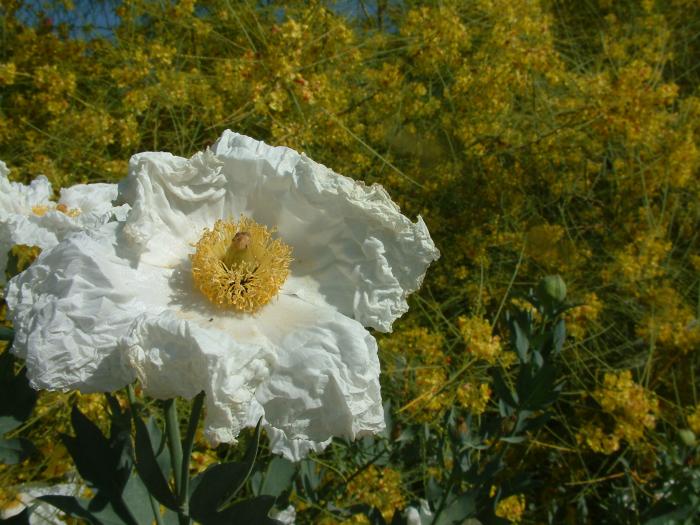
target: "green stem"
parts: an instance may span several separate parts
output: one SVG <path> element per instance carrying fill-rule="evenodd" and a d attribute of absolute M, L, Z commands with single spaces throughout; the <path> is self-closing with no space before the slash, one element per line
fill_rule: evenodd
<path fill-rule="evenodd" d="M 189 467 L 195 436 L 202 410 L 205 396 L 203 390 L 195 398 L 192 407 L 190 418 L 188 425 L 187 431 L 183 445 L 183 459 L 181 469 L 181 479 L 182 483 L 179 492 L 179 500 L 184 513 L 189 515 Z"/>
<path fill-rule="evenodd" d="M 135 411 L 135 407 L 137 402 L 135 392 L 132 384 L 128 384 L 126 388 L 126 392 L 129 403 L 129 408 L 131 416 L 134 422 L 138 416 Z M 156 525 L 163 525 L 162 517 L 160 511 L 160 507 L 158 503 L 153 496 L 149 492 L 149 501 L 151 506 L 155 521 Z"/>
<path fill-rule="evenodd" d="M 180 440 L 180 432 L 175 399 L 169 399 L 165 401 L 165 415 L 166 431 L 171 461 L 175 483 L 175 493 L 180 494 L 182 486 L 182 466 L 183 460 L 182 444 Z M 189 519 L 181 508 L 178 514 L 178 520 L 181 525 L 189 525 Z"/>
<path fill-rule="evenodd" d="M 149 493 L 149 499 L 150 503 L 153 513 L 156 525 L 163 525 L 162 517 L 160 513 L 160 507 L 154 497 Z"/>

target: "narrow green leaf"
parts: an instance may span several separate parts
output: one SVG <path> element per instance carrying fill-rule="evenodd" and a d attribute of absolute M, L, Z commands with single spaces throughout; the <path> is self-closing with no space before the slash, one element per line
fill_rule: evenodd
<path fill-rule="evenodd" d="M 552 338 L 553 338 L 552 351 L 554 355 L 558 354 L 561 352 L 564 343 L 566 339 L 566 326 L 563 318 L 558 320 L 553 329 L 553 333 Z"/>
<path fill-rule="evenodd" d="M 20 463 L 34 451 L 34 447 L 29 440 L 22 438 L 16 438 L 14 439 L 0 439 L 0 464 L 13 465 Z"/>
<path fill-rule="evenodd" d="M 12 328 L 6 327 L 0 327 L 0 341 L 12 341 L 14 338 L 14 331 Z"/>
<path fill-rule="evenodd" d="M 87 504 L 87 500 L 80 500 L 72 496 L 47 495 L 36 498 L 57 508 L 67 514 L 68 516 L 78 518 L 85 520 L 92 525 L 106 525 L 106 522 L 102 522 L 96 518 L 93 514 L 86 509 Z"/>
<path fill-rule="evenodd" d="M 208 518 L 206 521 L 202 521 L 203 525 L 230 525 L 234 523 L 239 524 L 272 525 L 280 525 L 280 522 L 269 517 L 268 514 L 275 502 L 275 498 L 271 496 L 260 496 L 239 502 L 232 506 Z"/>
<path fill-rule="evenodd" d="M 16 360 L 10 352 L 0 353 L 0 436 L 20 426 L 30 415 L 36 403 L 37 395 L 36 391 L 30 387 L 25 372 L 24 367 L 18 374 L 14 373 Z"/>
<path fill-rule="evenodd" d="M 467 492 L 451 499 L 435 521 L 435 525 L 454 525 L 463 523 L 466 518 L 473 516 L 476 512 L 476 500 L 475 495 L 471 492 Z"/>
<path fill-rule="evenodd" d="M 294 464 L 286 459 L 279 457 L 275 457 L 270 463 L 265 477 L 260 488 L 259 495 L 268 495 L 276 497 L 291 487 L 292 481 L 296 473 L 296 468 Z"/>
<path fill-rule="evenodd" d="M 253 467 L 258 448 L 261 428 L 261 419 L 255 430 L 254 436 L 249 444 L 242 462 L 236 462 L 214 465 L 210 467 L 193 481 L 196 486 L 192 493 L 190 504 L 190 513 L 195 520 L 209 523 L 208 519 L 214 519 L 214 514 L 219 515 L 223 507 L 234 498 L 249 476 Z"/>
<path fill-rule="evenodd" d="M 16 515 L 4 520 L 0 518 L 0 523 L 3 525 L 31 525 L 29 519 L 29 510 L 25 508 L 22 512 Z"/>
<path fill-rule="evenodd" d="M 512 333 L 513 341 L 518 356 L 521 363 L 527 363 L 529 360 L 528 350 L 529 351 L 530 344 L 528 335 L 521 325 L 521 321 L 516 317 L 512 319 L 510 324 Z"/>
<path fill-rule="evenodd" d="M 153 518 L 153 511 L 149 499 L 149 492 L 139 476 L 134 473 L 129 479 L 123 490 L 122 499 L 132 515 L 138 524 L 148 524 L 152 522 Z"/>
<path fill-rule="evenodd" d="M 158 501 L 169 509 L 177 511 L 179 507 L 177 499 L 171 490 L 163 473 L 155 455 L 147 427 L 139 417 L 135 417 L 135 422 L 136 430 L 135 443 L 136 469 L 140 477 L 150 492 Z"/>
<path fill-rule="evenodd" d="M 499 399 L 509 407 L 513 408 L 517 407 L 517 394 L 511 391 L 510 389 L 506 384 L 499 369 L 494 369 L 492 375 L 494 380 L 493 383 L 494 390 Z"/>
<path fill-rule="evenodd" d="M 73 407 L 71 416 L 75 437 L 62 434 L 62 439 L 75 463 L 78 471 L 85 480 L 91 483 L 97 488 L 107 492 L 111 498 L 119 498 L 130 473 L 131 467 L 127 449 L 130 438 L 126 433 L 120 432 L 110 441 L 102 433 L 99 428 L 80 412 L 77 407 Z"/>

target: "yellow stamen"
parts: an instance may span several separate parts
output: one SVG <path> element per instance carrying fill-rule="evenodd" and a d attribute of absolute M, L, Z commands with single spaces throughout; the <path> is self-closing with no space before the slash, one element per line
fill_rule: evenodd
<path fill-rule="evenodd" d="M 68 216 L 73 218 L 76 217 L 81 214 L 81 210 L 78 208 L 72 208 L 74 209 L 68 208 L 67 204 L 60 203 L 56 206 L 56 210 Z"/>
<path fill-rule="evenodd" d="M 41 217 L 42 216 L 49 210 L 49 207 L 44 205 L 37 205 L 32 207 L 32 212 L 36 215 Z"/>
<path fill-rule="evenodd" d="M 288 275 L 291 259 L 291 248 L 279 239 L 273 239 L 270 230 L 243 215 L 238 222 L 217 220 L 212 229 L 206 229 L 197 243 L 195 252 L 191 257 L 193 279 L 197 287 L 210 301 L 219 306 L 249 313 L 256 311 L 269 302 L 278 292 Z"/>

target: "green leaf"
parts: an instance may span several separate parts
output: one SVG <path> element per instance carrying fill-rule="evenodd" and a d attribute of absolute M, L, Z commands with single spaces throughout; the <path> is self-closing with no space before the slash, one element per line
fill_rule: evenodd
<path fill-rule="evenodd" d="M 317 463 L 307 459 L 300 462 L 299 467 L 300 477 L 304 492 L 305 495 L 315 501 L 317 497 L 317 491 L 322 479 L 321 473 L 317 469 Z"/>
<path fill-rule="evenodd" d="M 530 345 L 528 333 L 526 331 L 521 325 L 523 320 L 517 318 L 522 316 L 516 316 L 510 320 L 510 324 L 513 343 L 521 363 L 527 363 L 529 359 L 528 353 Z"/>
<path fill-rule="evenodd" d="M 6 327 L 0 327 L 0 341 L 12 341 L 14 338 L 14 331 L 12 328 Z"/>
<path fill-rule="evenodd" d="M 205 520 L 201 520 L 203 525 L 228 525 L 235 524 L 276 525 L 280 525 L 280 522 L 267 516 L 275 502 L 275 498 L 271 496 L 260 496 L 239 502 L 221 512 L 209 517 Z"/>
<path fill-rule="evenodd" d="M 545 362 L 542 367 L 533 374 L 534 368 L 530 365 L 525 365 L 521 369 L 517 384 L 517 390 L 520 400 L 519 406 L 521 409 L 536 410 L 541 409 L 556 401 L 560 388 L 555 386 L 556 375 L 556 371 L 554 367 L 551 363 Z"/>
<path fill-rule="evenodd" d="M 99 489 L 107 492 L 111 498 L 119 498 L 131 471 L 131 466 L 127 451 L 129 436 L 123 432 L 118 433 L 109 440 L 103 435 L 99 428 L 83 415 L 77 407 L 73 407 L 71 418 L 75 436 L 62 435 L 62 439 L 75 463 L 79 473 L 87 481 Z"/>
<path fill-rule="evenodd" d="M 140 525 L 129 515 L 124 513 L 124 509 L 116 509 L 111 502 L 104 498 L 98 496 L 90 500 L 69 496 L 47 495 L 36 498 L 50 504 L 72 517 L 79 518 L 86 521 L 92 525 Z"/>
<path fill-rule="evenodd" d="M 140 417 L 135 418 L 136 433 L 135 440 L 136 470 L 151 494 L 162 504 L 168 508 L 177 511 L 179 507 L 177 499 L 171 490 L 157 460 L 151 441 L 148 429 Z"/>
<path fill-rule="evenodd" d="M 0 518 L 0 522 L 4 525 L 30 525 L 29 516 L 29 510 L 25 508 L 22 512 L 16 515 L 4 520 Z"/>
<path fill-rule="evenodd" d="M 523 436 L 509 436 L 507 437 L 501 437 L 500 440 L 501 441 L 514 444 L 522 443 L 525 439 L 525 437 Z"/>
<path fill-rule="evenodd" d="M 17 438 L 13 439 L 0 439 L 0 464 L 13 465 L 18 464 L 31 454 L 35 450 L 33 445 L 29 440 L 22 438 Z"/>
<path fill-rule="evenodd" d="M 153 518 L 153 511 L 149 499 L 149 491 L 139 477 L 134 474 L 129 479 L 122 493 L 122 499 L 138 524 L 147 524 L 152 522 Z"/>
<path fill-rule="evenodd" d="M 279 457 L 275 457 L 269 464 L 265 477 L 260 487 L 258 495 L 268 495 L 277 497 L 290 487 L 293 479 L 296 473 L 296 466 L 291 462 L 286 459 Z"/>
<path fill-rule="evenodd" d="M 103 522 L 99 520 L 91 513 L 86 508 L 87 504 L 87 500 L 75 498 L 71 496 L 47 495 L 36 498 L 57 508 L 67 514 L 68 516 L 78 518 L 85 520 L 92 525 L 106 525 L 107 522 Z"/>
<path fill-rule="evenodd" d="M 6 351 L 0 355 L 0 436 L 20 426 L 30 415 L 36 403 L 37 395 L 36 391 L 30 387 L 25 372 L 25 367 L 16 375 L 14 371 L 16 360 L 12 354 Z"/>
<path fill-rule="evenodd" d="M 564 319 L 562 318 L 557 321 L 553 329 L 552 338 L 552 351 L 554 355 L 558 354 L 561 352 L 564 343 L 566 339 L 566 328 Z"/>
<path fill-rule="evenodd" d="M 446 506 L 434 522 L 435 525 L 451 525 L 462 524 L 464 520 L 472 516 L 476 513 L 476 501 L 475 494 L 471 492 L 467 492 L 458 496 L 451 498 Z"/>
<path fill-rule="evenodd" d="M 235 497 L 251 473 L 257 453 L 261 428 L 261 419 L 256 427 L 255 433 L 249 444 L 242 462 L 236 462 L 214 465 L 210 467 L 203 473 L 195 478 L 196 487 L 192 493 L 190 503 L 190 513 L 195 520 L 207 523 L 207 519 L 211 518 Z"/>
<path fill-rule="evenodd" d="M 518 405 L 517 393 L 511 391 L 505 382 L 500 371 L 496 368 L 494 368 L 492 373 L 494 390 L 498 398 L 508 407 L 512 409 L 516 408 Z M 502 414 L 506 416 L 511 414 Z"/>

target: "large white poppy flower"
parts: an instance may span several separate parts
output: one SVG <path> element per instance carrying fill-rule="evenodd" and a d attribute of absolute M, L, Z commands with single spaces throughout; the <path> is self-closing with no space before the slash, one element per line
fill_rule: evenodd
<path fill-rule="evenodd" d="M 192 397 L 204 389 L 206 396 L 205 432 L 213 443 L 234 441 L 242 427 L 254 425 L 262 415 L 274 450 L 294 459 L 324 446 L 333 435 L 351 438 L 384 428 L 376 341 L 365 327 L 389 332 L 393 321 L 407 310 L 406 296 L 419 287 L 428 265 L 440 256 L 421 218 L 412 224 L 379 186 L 367 186 L 340 175 L 289 148 L 273 147 L 227 130 L 212 148 L 187 159 L 164 153 L 141 153 L 131 158 L 128 177 L 120 185 L 120 198 L 133 207 L 124 223 L 113 223 L 66 239 L 9 283 L 7 299 L 16 330 L 14 351 L 27 361 L 28 376 L 35 388 L 103 391 L 116 389 L 138 378 L 148 394 L 157 398 Z"/>
<path fill-rule="evenodd" d="M 97 227 L 107 222 L 114 216 L 119 220 L 124 220 L 129 208 L 127 204 L 114 208 L 111 203 L 117 198 L 117 184 L 81 184 L 61 189 L 58 203 L 50 200 L 53 194 L 50 182 L 43 176 L 39 176 L 28 185 L 9 181 L 8 177 L 9 171 L 5 163 L 0 160 L 0 284 L 5 284 L 5 273 L 8 251 L 16 244 L 35 246 L 45 249 L 53 247 L 61 240 L 71 233 Z"/>

